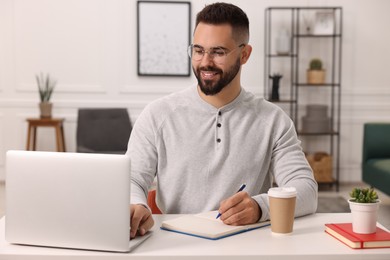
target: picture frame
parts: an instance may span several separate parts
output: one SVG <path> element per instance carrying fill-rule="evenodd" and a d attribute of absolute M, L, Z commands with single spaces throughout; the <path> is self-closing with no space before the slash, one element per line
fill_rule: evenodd
<path fill-rule="evenodd" d="M 333 11 L 322 11 L 320 12 L 316 12 L 315 17 L 313 34 L 316 35 L 331 35 L 335 33 L 335 15 Z"/>
<path fill-rule="evenodd" d="M 190 32 L 191 26 L 191 2 L 157 1 L 137 1 L 137 36 L 138 76 L 178 76 L 189 77 L 191 65 L 190 59 L 187 53 L 187 49 L 191 41 L 191 36 Z"/>

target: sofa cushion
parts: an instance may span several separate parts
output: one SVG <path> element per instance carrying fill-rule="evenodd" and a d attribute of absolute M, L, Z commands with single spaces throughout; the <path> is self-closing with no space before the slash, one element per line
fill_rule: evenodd
<path fill-rule="evenodd" d="M 363 171 L 368 174 L 363 174 L 363 181 L 371 185 L 389 195 L 390 195 L 390 158 L 388 159 L 369 159 L 363 166 Z"/>

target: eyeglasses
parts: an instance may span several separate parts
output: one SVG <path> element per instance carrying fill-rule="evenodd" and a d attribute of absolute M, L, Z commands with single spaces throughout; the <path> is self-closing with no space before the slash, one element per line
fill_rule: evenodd
<path fill-rule="evenodd" d="M 206 52 L 208 54 L 209 58 L 213 60 L 214 62 L 218 64 L 222 64 L 226 61 L 226 57 L 233 52 L 238 49 L 245 46 L 245 44 L 241 44 L 236 48 L 232 50 L 229 51 L 228 49 L 221 47 L 215 47 L 211 48 L 207 51 L 201 46 L 191 44 L 188 48 L 188 54 L 191 59 L 195 61 L 198 61 L 202 60 Z"/>

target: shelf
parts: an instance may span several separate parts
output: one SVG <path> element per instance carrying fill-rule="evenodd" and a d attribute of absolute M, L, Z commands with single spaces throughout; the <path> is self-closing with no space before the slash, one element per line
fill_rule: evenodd
<path fill-rule="evenodd" d="M 316 87 L 314 88 L 321 87 L 340 87 L 340 84 L 338 83 L 329 83 L 319 84 L 315 84 L 299 83 L 295 84 L 295 83 L 293 84 L 297 86 L 298 87 Z"/>
<path fill-rule="evenodd" d="M 274 103 L 296 103 L 296 100 L 286 100 L 288 99 L 284 100 L 283 99 L 281 100 L 277 100 L 265 99 L 268 101 Z"/>
<path fill-rule="evenodd" d="M 314 136 L 328 135 L 331 136 L 339 135 L 339 132 L 333 131 L 329 132 L 325 132 L 313 133 L 304 132 L 300 130 L 300 131 L 297 132 L 298 134 L 299 135 Z"/>
<path fill-rule="evenodd" d="M 320 35 L 304 34 L 301 34 L 297 35 L 293 35 L 293 37 L 300 38 L 340 38 L 341 36 L 341 34 L 337 34 L 325 35 L 326 34 Z"/>
<path fill-rule="evenodd" d="M 326 181 L 322 180 L 318 181 L 320 180 L 316 180 L 319 185 L 331 185 L 336 184 L 337 186 L 337 182 L 338 183 L 336 179 L 332 178 L 332 180 L 328 180 Z"/>
<path fill-rule="evenodd" d="M 298 56 L 295 54 L 268 54 L 267 56 L 271 58 L 290 58 L 294 57 L 294 58 Z"/>
<path fill-rule="evenodd" d="M 336 185 L 336 190 L 338 190 L 340 175 L 340 143 L 341 135 L 340 131 L 341 109 L 341 84 L 342 66 L 341 62 L 342 52 L 343 30 L 342 26 L 343 16 L 342 7 L 292 7 L 281 6 L 277 7 L 270 7 L 265 10 L 264 47 L 264 98 L 269 101 L 281 107 L 291 118 L 294 123 L 296 133 L 302 141 L 302 148 L 323 147 L 324 151 L 334 158 L 332 162 L 333 177 L 326 179 L 318 184 Z M 303 125 L 303 107 L 306 106 L 306 114 L 308 116 L 307 105 L 319 103 L 327 106 L 327 115 L 322 115 L 330 120 L 330 127 L 317 133 L 301 131 L 310 128 L 297 129 Z M 309 84 L 304 76 L 309 65 L 308 61 L 315 57 L 320 58 L 326 65 L 327 74 L 326 81 L 322 84 Z M 274 82 L 268 76 L 277 71 L 286 76 L 283 80 L 283 88 L 279 88 L 279 96 L 285 99 L 275 101 L 270 99 Z M 287 30 L 290 37 L 290 43 L 287 54 L 283 55 L 276 50 L 282 50 L 278 44 L 278 32 L 283 29 Z M 323 13 L 325 9 L 331 12 L 330 21 L 324 29 L 316 30 L 321 21 L 314 19 L 318 11 Z M 306 31 L 306 9 L 313 17 L 312 26 L 313 31 Z M 316 32 L 323 34 L 314 34 Z"/>
<path fill-rule="evenodd" d="M 343 8 L 341 7 L 320 6 L 304 7 L 303 7 L 285 6 L 277 6 L 273 7 L 269 7 L 265 10 L 290 10 L 288 11 L 295 10 L 315 10 L 313 11 L 322 10 L 335 10 Z"/>

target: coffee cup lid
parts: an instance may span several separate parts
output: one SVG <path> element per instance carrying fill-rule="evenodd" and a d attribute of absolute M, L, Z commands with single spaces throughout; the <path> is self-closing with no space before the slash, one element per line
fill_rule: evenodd
<path fill-rule="evenodd" d="M 295 187 L 276 187 L 274 188 L 270 188 L 268 192 L 268 196 L 280 198 L 288 198 L 295 197 L 297 194 Z"/>

